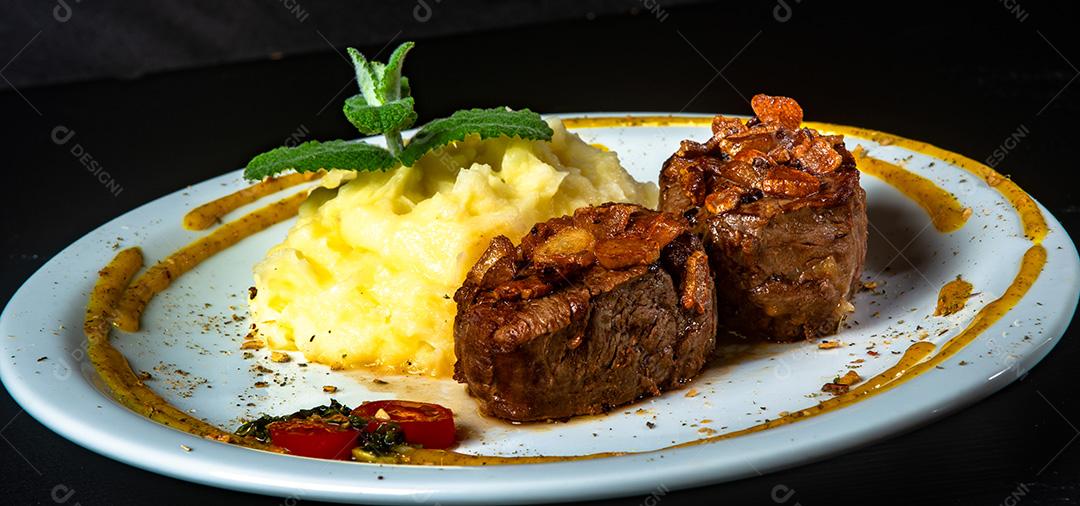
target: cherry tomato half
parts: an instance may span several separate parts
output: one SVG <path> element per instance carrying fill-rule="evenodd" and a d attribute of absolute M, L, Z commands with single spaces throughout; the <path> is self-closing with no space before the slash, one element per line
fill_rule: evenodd
<path fill-rule="evenodd" d="M 291 453 L 297 455 L 316 458 L 346 460 L 350 458 L 352 449 L 356 446 L 360 432 L 355 429 L 344 429 L 331 424 L 305 420 L 288 420 L 270 423 L 267 427 L 273 444 L 286 449 Z"/>
<path fill-rule="evenodd" d="M 366 429 L 371 431 L 374 423 L 386 421 L 394 422 L 400 426 L 408 443 L 421 445 L 428 449 L 445 449 L 454 444 L 456 437 L 452 410 L 436 404 L 409 401 L 391 400 L 383 400 L 365 403 L 354 409 L 352 414 L 372 421 Z M 381 419 L 377 415 L 381 409 L 390 420 Z"/>

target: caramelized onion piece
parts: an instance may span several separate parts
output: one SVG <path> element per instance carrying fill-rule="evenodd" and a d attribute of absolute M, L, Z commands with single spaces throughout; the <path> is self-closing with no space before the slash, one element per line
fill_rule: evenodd
<path fill-rule="evenodd" d="M 466 278 L 470 283 L 480 285 L 485 278 L 487 274 L 496 263 L 505 257 L 511 257 L 511 266 L 513 265 L 512 261 L 516 256 L 517 252 L 512 242 L 506 237 L 501 235 L 494 238 L 471 270 L 467 273 Z M 511 278 L 514 272 L 510 272 Z"/>
<path fill-rule="evenodd" d="M 793 151 L 794 158 L 801 164 L 801 168 L 809 172 L 816 174 L 821 174 L 834 171 L 839 167 L 842 161 L 842 157 L 836 150 L 831 142 L 825 138 L 819 137 L 808 143 L 801 144 L 795 147 Z"/>
<path fill-rule="evenodd" d="M 617 270 L 639 265 L 647 265 L 659 260 L 660 248 L 650 241 L 643 240 L 633 237 L 600 240 L 595 247 L 595 254 L 597 262 L 603 267 L 610 270 Z"/>
<path fill-rule="evenodd" d="M 722 151 L 734 157 L 747 150 L 756 151 L 768 151 L 776 142 L 774 137 L 775 127 L 757 127 L 746 132 L 733 135 L 720 140 L 718 146 Z"/>
<path fill-rule="evenodd" d="M 714 136 L 725 137 L 735 134 L 747 131 L 748 127 L 738 118 L 731 118 L 717 115 L 712 121 L 712 131 Z"/>
<path fill-rule="evenodd" d="M 657 249 L 662 249 L 678 237 L 688 231 L 686 226 L 683 221 L 673 215 L 664 213 L 666 214 L 657 214 L 649 223 L 645 231 L 648 241 L 652 243 Z"/>
<path fill-rule="evenodd" d="M 804 197 L 819 191 L 821 183 L 816 177 L 801 171 L 785 166 L 778 166 L 770 171 L 760 183 L 760 189 L 766 193 L 794 198 Z"/>
<path fill-rule="evenodd" d="M 756 149 L 743 149 L 733 157 L 734 160 L 739 161 L 747 162 L 753 164 L 755 159 L 760 158 L 766 159 L 767 157 L 766 153 Z"/>
<path fill-rule="evenodd" d="M 742 195 L 742 191 L 735 187 L 727 187 L 729 188 L 711 194 L 706 197 L 704 205 L 707 211 L 713 214 L 719 214 L 727 212 L 735 208 L 740 203 L 740 199 Z"/>
<path fill-rule="evenodd" d="M 712 282 L 709 273 L 708 259 L 705 253 L 701 251 L 695 251 L 686 259 L 683 287 L 680 301 L 684 308 L 693 310 L 700 314 L 704 314 L 709 298 L 709 289 Z"/>
<path fill-rule="evenodd" d="M 720 176 L 740 186 L 748 188 L 754 186 L 762 177 L 765 171 L 759 172 L 752 163 L 740 160 L 734 160 L 725 164 L 719 172 Z M 724 189 L 721 186 L 719 190 Z"/>
<path fill-rule="evenodd" d="M 537 276 L 530 276 L 525 278 L 510 281 L 500 285 L 495 288 L 492 293 L 496 299 L 505 300 L 520 299 L 525 300 L 543 296 L 551 292 L 554 287 Z"/>
<path fill-rule="evenodd" d="M 570 264 L 581 266 L 586 266 L 592 263 L 592 250 L 596 241 L 594 237 L 589 231 L 582 228 L 572 226 L 560 230 L 536 247 L 533 251 L 533 262 L 542 266 Z"/>
<path fill-rule="evenodd" d="M 706 179 L 705 174 L 700 170 L 700 166 L 688 163 L 683 159 L 679 158 L 675 163 L 680 164 L 677 168 L 678 180 L 679 185 L 687 199 L 688 199 L 696 205 L 699 205 L 703 198 L 706 191 L 705 185 Z"/>
<path fill-rule="evenodd" d="M 490 289 L 512 280 L 516 274 L 516 257 L 510 256 L 505 256 L 498 259 L 485 271 L 479 284 L 485 288 Z"/>
<path fill-rule="evenodd" d="M 710 147 L 708 144 L 704 144 L 691 140 L 684 140 L 680 142 L 679 150 L 675 154 L 682 158 L 694 158 L 706 155 L 710 151 Z"/>
<path fill-rule="evenodd" d="M 791 152 L 782 145 L 779 144 L 768 152 L 768 158 L 776 164 L 780 165 L 789 163 L 792 159 Z"/>
<path fill-rule="evenodd" d="M 591 207 L 581 208 L 575 211 L 572 223 L 585 228 L 598 240 L 612 237 L 625 231 L 637 207 L 630 205 L 611 205 L 604 207 Z"/>
<path fill-rule="evenodd" d="M 781 128 L 776 124 L 759 124 L 747 130 L 729 135 L 725 136 L 724 139 L 733 142 L 743 142 L 756 139 L 763 139 L 771 142 L 775 139 L 775 135 Z"/>
<path fill-rule="evenodd" d="M 803 119 L 803 111 L 796 101 L 787 97 L 773 96 L 758 94 L 751 99 L 751 106 L 755 114 L 763 124 L 776 123 L 788 129 L 798 129 Z"/>
<path fill-rule="evenodd" d="M 569 216 L 562 216 L 547 221 L 534 224 L 530 233 L 523 237 L 520 246 L 520 254 L 521 258 L 530 258 L 534 250 L 562 229 L 575 225 L 573 219 Z"/>

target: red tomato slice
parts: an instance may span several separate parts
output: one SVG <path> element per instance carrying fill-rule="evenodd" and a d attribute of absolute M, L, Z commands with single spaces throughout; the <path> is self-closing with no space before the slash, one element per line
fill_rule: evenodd
<path fill-rule="evenodd" d="M 408 443 L 417 444 L 429 449 L 444 449 L 453 445 L 456 439 L 453 415 L 452 410 L 436 404 L 409 401 L 391 400 L 383 400 L 364 403 L 353 410 L 352 414 L 372 421 L 367 428 L 369 432 L 380 422 L 387 421 L 394 422 L 400 426 Z M 381 410 L 389 416 L 390 420 L 382 420 L 375 415 Z"/>
<path fill-rule="evenodd" d="M 270 423 L 267 427 L 273 444 L 286 449 L 291 453 L 297 455 L 316 458 L 346 460 L 350 459 L 352 450 L 356 445 L 360 432 L 355 429 L 343 429 L 332 424 L 316 422 L 307 420 L 288 420 Z"/>

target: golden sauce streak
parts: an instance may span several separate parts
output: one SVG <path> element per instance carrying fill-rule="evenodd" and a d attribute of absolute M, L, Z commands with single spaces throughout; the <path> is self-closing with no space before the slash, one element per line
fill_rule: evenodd
<path fill-rule="evenodd" d="M 1041 243 L 1049 230 L 1042 212 L 1032 198 L 1014 182 L 987 166 L 967 157 L 943 149 L 930 144 L 901 137 L 869 129 L 824 123 L 807 122 L 803 125 L 816 129 L 868 139 L 882 145 L 895 145 L 952 163 L 979 177 L 1005 197 L 1017 211 L 1027 238 L 1036 244 Z"/>
<path fill-rule="evenodd" d="M 961 228 L 972 214 L 971 209 L 963 206 L 952 193 L 945 190 L 930 180 L 907 170 L 899 165 L 867 156 L 865 150 L 860 147 L 853 151 L 858 169 L 862 172 L 878 178 L 896 188 L 915 202 L 927 212 L 937 230 L 944 233 L 952 232 Z"/>
<path fill-rule="evenodd" d="M 184 216 L 183 225 L 187 230 L 205 230 L 220 222 L 224 216 L 240 207 L 251 203 L 263 197 L 287 188 L 310 181 L 321 176 L 322 172 L 309 172 L 307 173 L 294 173 L 279 177 L 273 177 L 202 205 L 189 212 Z"/>
<path fill-rule="evenodd" d="M 953 314 L 962 310 L 971 294 L 973 289 L 973 285 L 965 280 L 958 275 L 956 279 L 945 284 L 940 290 L 935 311 L 933 316 L 947 316 Z"/>
<path fill-rule="evenodd" d="M 235 221 L 227 223 L 208 235 L 188 245 L 159 262 L 149 269 L 131 284 L 123 294 L 118 304 L 113 322 L 116 327 L 127 332 L 136 332 L 139 328 L 141 314 L 152 297 L 168 287 L 172 281 L 195 266 L 202 261 L 247 237 L 272 225 L 291 217 L 296 214 L 300 205 L 306 198 L 307 192 L 303 191 L 248 214 Z"/>
<path fill-rule="evenodd" d="M 633 454 L 621 452 L 607 452 L 573 456 L 517 456 L 513 457 L 474 455 L 444 450 L 437 450 L 415 449 L 402 455 L 393 463 L 416 465 L 451 466 L 479 466 L 536 464 L 569 461 L 587 460 Z"/>
<path fill-rule="evenodd" d="M 135 249 L 123 251 L 101 272 L 88 306 L 85 328 L 91 347 L 91 360 L 117 398 L 128 407 L 162 423 L 193 433 L 244 446 L 281 451 L 253 440 L 243 440 L 198 420 L 192 420 L 148 389 L 134 376 L 122 355 L 108 343 L 110 316 L 115 316 L 117 327 L 137 330 L 139 316 L 151 297 L 167 287 L 173 278 L 185 272 L 202 260 L 247 236 L 293 215 L 306 196 L 304 192 L 230 222 L 205 238 L 182 249 L 151 268 L 120 296 L 120 291 L 143 264 L 141 254 Z M 1024 255 L 1018 274 L 1002 296 L 982 308 L 964 330 L 944 343 L 935 356 L 933 343 L 921 341 L 910 346 L 895 365 L 845 393 L 815 405 L 755 426 L 644 453 L 652 453 L 674 448 L 710 443 L 797 422 L 835 410 L 888 390 L 935 367 L 957 353 L 1008 312 L 1028 291 L 1040 274 L 1046 261 L 1046 251 L 1039 243 L 1047 232 L 1046 222 L 1034 201 L 1016 185 L 993 170 L 972 160 L 930 145 L 870 130 L 836 125 L 808 123 L 810 127 L 834 133 L 844 133 L 873 140 L 877 143 L 898 145 L 949 161 L 981 177 L 1007 197 L 1020 215 L 1026 236 L 1035 243 Z M 449 451 L 420 449 L 398 456 L 398 463 L 449 466 L 474 466 L 542 463 L 593 459 L 630 453 L 599 453 L 586 455 L 509 457 L 470 455 Z M 711 125 L 711 117 L 690 117 L 652 116 L 648 117 L 615 117 L 567 118 L 563 120 L 568 128 L 647 126 Z M 116 313 L 110 315 L 109 308 L 117 307 Z"/>
<path fill-rule="evenodd" d="M 1024 254 L 1018 274 L 1002 296 L 983 307 L 976 315 L 971 322 L 961 333 L 945 342 L 941 347 L 940 351 L 932 360 L 928 362 L 931 366 L 939 364 L 959 351 L 1007 313 L 1015 304 L 1019 302 L 1036 281 L 1046 262 L 1047 252 L 1043 246 L 1037 244 L 1030 247 Z"/>
<path fill-rule="evenodd" d="M 914 344 L 908 348 L 895 365 L 845 393 L 834 397 L 810 407 L 795 411 L 785 416 L 743 429 L 722 434 L 708 438 L 682 443 L 673 447 L 684 447 L 738 437 L 744 435 L 763 431 L 823 414 L 857 402 L 888 389 L 908 378 L 909 372 L 933 353 L 935 347 L 932 343 L 923 341 Z"/>
<path fill-rule="evenodd" d="M 139 248 L 129 248 L 118 253 L 111 262 L 99 272 L 99 277 L 90 295 L 84 322 L 84 332 L 88 341 L 88 357 L 116 400 L 133 411 L 165 425 L 190 433 L 220 441 L 235 443 L 262 449 L 274 449 L 255 440 L 244 440 L 197 419 L 175 408 L 149 388 L 134 374 L 124 356 L 110 343 L 109 336 L 111 325 L 112 310 L 129 282 L 143 265 L 143 258 Z"/>

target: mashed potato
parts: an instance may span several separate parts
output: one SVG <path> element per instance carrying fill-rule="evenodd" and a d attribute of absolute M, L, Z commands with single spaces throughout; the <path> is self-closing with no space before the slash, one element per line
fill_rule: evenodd
<path fill-rule="evenodd" d="M 430 153 L 413 166 L 372 173 L 332 171 L 301 207 L 298 220 L 283 243 L 273 248 L 253 270 L 258 295 L 250 301 L 251 314 L 259 333 L 272 349 L 301 350 L 309 360 L 337 367 L 371 366 L 434 376 L 450 375 L 455 362 L 452 329 L 456 308 L 452 296 L 491 239 L 500 234 L 517 240 L 537 222 L 572 213 L 576 208 L 611 201 L 636 203 L 655 208 L 659 192 L 653 183 L 638 183 L 621 167 L 615 154 L 590 146 L 566 130 L 559 120 L 550 121 L 555 134 L 550 142 L 472 138 Z"/>

